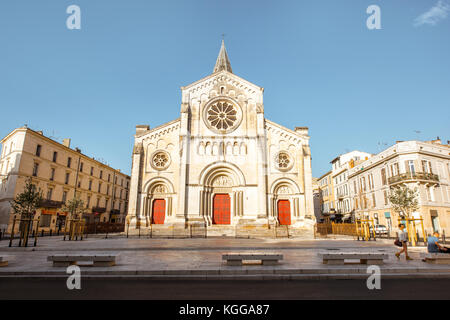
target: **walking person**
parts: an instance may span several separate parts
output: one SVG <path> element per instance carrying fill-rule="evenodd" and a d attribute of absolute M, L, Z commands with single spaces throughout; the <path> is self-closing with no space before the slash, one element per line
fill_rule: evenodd
<path fill-rule="evenodd" d="M 407 233 L 405 225 L 402 223 L 398 225 L 400 230 L 398 236 L 398 240 L 401 244 L 402 248 L 402 250 L 396 253 L 395 255 L 399 260 L 402 253 L 405 253 L 406 260 L 413 260 L 413 259 L 409 257 L 407 249 L 408 233 Z"/>

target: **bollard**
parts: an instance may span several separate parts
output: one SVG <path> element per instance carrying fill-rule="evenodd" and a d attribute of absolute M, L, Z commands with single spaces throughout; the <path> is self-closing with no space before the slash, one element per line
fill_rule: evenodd
<path fill-rule="evenodd" d="M 37 232 L 40 220 L 40 217 L 38 217 L 36 225 L 36 229 L 34 241 L 34 247 L 38 246 L 37 245 L 37 238 L 38 232 Z"/>
<path fill-rule="evenodd" d="M 9 247 L 13 246 L 12 245 L 12 241 L 14 236 L 14 232 L 16 220 L 16 216 L 14 216 L 12 227 L 10 237 Z"/>

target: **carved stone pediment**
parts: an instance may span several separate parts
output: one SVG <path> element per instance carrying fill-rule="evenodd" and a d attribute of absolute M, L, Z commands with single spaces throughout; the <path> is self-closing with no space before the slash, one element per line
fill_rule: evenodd
<path fill-rule="evenodd" d="M 229 177 L 225 176 L 218 176 L 213 182 L 213 187 L 232 187 L 233 185 L 232 181 Z"/>

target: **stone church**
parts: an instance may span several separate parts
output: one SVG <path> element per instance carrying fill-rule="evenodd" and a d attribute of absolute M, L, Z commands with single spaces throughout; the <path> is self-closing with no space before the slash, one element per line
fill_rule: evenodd
<path fill-rule="evenodd" d="M 154 230 L 174 230 L 178 233 L 189 232 L 193 227 L 202 228 L 208 235 L 249 236 L 273 237 L 281 230 L 286 230 L 291 235 L 311 237 L 315 221 L 313 203 L 310 147 L 307 127 L 297 127 L 293 131 L 264 118 L 263 88 L 234 74 L 223 42 L 212 74 L 200 80 L 181 88 L 182 98 L 179 118 L 152 129 L 146 125 L 137 125 L 132 158 L 132 168 L 128 214 L 127 219 L 131 231 L 135 228 L 148 228 Z"/>

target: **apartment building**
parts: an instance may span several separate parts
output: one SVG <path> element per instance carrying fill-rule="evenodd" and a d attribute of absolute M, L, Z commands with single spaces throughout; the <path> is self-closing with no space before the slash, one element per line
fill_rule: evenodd
<path fill-rule="evenodd" d="M 318 221 L 322 220 L 325 216 L 329 216 L 332 212 L 333 214 L 335 209 L 334 186 L 332 176 L 332 172 L 331 170 L 318 178 L 319 198 L 320 214 L 320 218 Z"/>
<path fill-rule="evenodd" d="M 375 220 L 375 224 L 383 224 L 393 231 L 397 231 L 398 224 L 401 220 L 398 214 L 392 210 L 389 200 L 390 189 L 402 185 L 406 185 L 411 188 L 417 188 L 419 196 L 419 209 L 413 213 L 413 217 L 424 219 L 424 226 L 428 234 L 433 230 L 444 231 L 450 235 L 450 144 L 442 144 L 441 140 L 437 139 L 432 141 L 409 141 L 399 142 L 367 160 L 349 169 L 348 174 L 350 188 L 357 216 L 361 218 L 365 216 Z"/>
<path fill-rule="evenodd" d="M 64 139 L 62 144 L 48 137 L 44 136 L 43 132 L 31 130 L 25 126 L 14 130 L 1 140 L 2 147 L 0 161 L 0 226 L 8 225 L 8 231 L 10 231 L 13 218 L 10 202 L 18 194 L 23 192 L 26 180 L 31 178 L 34 185 L 43 192 L 44 199 L 36 213 L 36 217 L 40 216 L 40 228 L 46 231 L 55 230 L 64 226 L 67 213 L 62 210 L 64 204 L 76 195 L 82 199 L 87 208 L 84 217 L 88 223 L 97 222 L 124 222 L 127 211 L 130 180 L 129 176 L 98 161 L 85 155 L 78 149 L 70 149 L 70 139 Z"/>
<path fill-rule="evenodd" d="M 355 166 L 355 164 L 368 159 L 372 156 L 372 154 L 356 150 L 340 155 L 331 161 L 332 166 L 331 175 L 334 191 L 336 213 L 340 214 L 344 220 L 349 220 L 353 217 L 351 216 L 354 207 L 352 198 L 350 192 L 350 188 L 348 182 L 348 171 Z"/>

